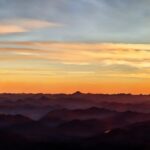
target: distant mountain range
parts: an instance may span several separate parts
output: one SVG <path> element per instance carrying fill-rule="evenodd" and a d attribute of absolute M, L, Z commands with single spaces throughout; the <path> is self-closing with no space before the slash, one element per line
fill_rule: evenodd
<path fill-rule="evenodd" d="M 59 94 L 52 95 L 36 94 L 37 95 L 31 94 L 0 94 L 0 145 L 4 149 L 31 149 L 29 148 L 41 149 L 45 147 L 44 149 L 60 149 L 85 149 L 89 150 L 94 149 L 123 149 L 150 149 L 150 114 L 148 109 L 150 105 L 150 95 L 140 95 L 138 96 L 121 94 L 117 95 L 101 95 L 83 94 L 78 92 L 71 95 Z"/>

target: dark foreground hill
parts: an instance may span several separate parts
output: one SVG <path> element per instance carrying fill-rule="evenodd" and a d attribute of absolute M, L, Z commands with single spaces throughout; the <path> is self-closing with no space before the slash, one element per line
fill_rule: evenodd
<path fill-rule="evenodd" d="M 73 115 L 73 118 L 64 118 L 66 112 L 69 113 L 69 110 L 65 110 L 65 113 L 61 113 L 62 119 L 57 116 L 60 116 L 53 112 L 50 116 L 49 113 L 44 117 L 37 121 L 32 120 L 26 117 L 19 115 L 12 116 L 8 115 L 0 115 L 0 144 L 1 148 L 6 149 L 68 149 L 88 149 L 86 150 L 95 149 L 119 149 L 150 149 L 150 114 L 143 114 L 132 112 L 116 112 L 107 110 L 103 110 L 96 108 L 92 108 L 85 110 L 70 110 L 71 115 L 73 112 L 79 114 L 79 116 Z M 98 117 L 94 119 L 86 119 L 82 116 L 80 119 L 80 113 L 86 112 L 85 116 L 87 117 L 88 111 L 92 114 L 98 113 L 99 116 L 102 112 L 103 117 Z M 63 110 L 58 110 L 58 114 Z M 104 113 L 106 114 L 104 118 Z"/>

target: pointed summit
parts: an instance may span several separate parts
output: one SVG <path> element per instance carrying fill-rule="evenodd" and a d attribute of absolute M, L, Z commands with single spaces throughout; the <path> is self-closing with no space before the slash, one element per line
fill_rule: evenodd
<path fill-rule="evenodd" d="M 75 91 L 77 92 L 73 93 L 73 95 L 81 95 L 84 94 L 79 91 Z"/>

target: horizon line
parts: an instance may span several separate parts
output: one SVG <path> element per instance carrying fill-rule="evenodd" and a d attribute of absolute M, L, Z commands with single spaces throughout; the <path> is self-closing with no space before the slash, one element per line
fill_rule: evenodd
<path fill-rule="evenodd" d="M 68 95 L 78 94 L 89 95 L 87 94 L 96 95 L 128 95 L 139 96 L 143 95 L 144 96 L 150 96 L 150 92 L 149 94 L 141 93 L 137 94 L 131 93 L 96 93 L 88 92 L 74 91 L 76 92 L 67 93 L 63 92 L 53 93 L 48 92 L 50 93 L 45 92 L 47 93 L 41 92 L 30 92 L 32 93 L 26 92 L 11 92 L 13 93 L 9 92 L 0 92 L 0 95 L 7 94 L 14 95 L 12 94 L 17 95 L 17 94 L 20 95 L 22 94 L 27 95 L 31 95 L 29 94 L 34 95 L 39 95 L 37 94 L 46 95 L 61 95 L 59 94 Z"/>

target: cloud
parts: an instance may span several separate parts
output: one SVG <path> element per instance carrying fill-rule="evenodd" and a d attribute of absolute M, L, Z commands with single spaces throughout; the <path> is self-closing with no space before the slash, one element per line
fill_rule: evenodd
<path fill-rule="evenodd" d="M 5 34 L 10 34 L 17 33 L 28 32 L 34 30 L 45 28 L 52 28 L 61 27 L 62 25 L 58 23 L 41 20 L 27 19 L 14 19 L 12 20 L 6 20 L 0 21 L 0 34 L 4 35 Z"/>
<path fill-rule="evenodd" d="M 17 33 L 25 32 L 28 31 L 24 28 L 20 26 L 14 25 L 12 25 L 0 24 L 0 34 L 4 34 Z"/>
<path fill-rule="evenodd" d="M 148 44 L 124 44 L 118 43 L 120 44 L 106 43 L 75 43 L 53 42 L 6 42 L 1 42 L 0 45 L 0 57 L 1 61 L 7 60 L 7 62 L 10 58 L 10 61 L 15 60 L 32 60 L 43 61 L 51 63 L 56 63 L 61 64 L 65 66 L 76 66 L 74 65 L 80 66 L 79 69 L 83 66 L 90 66 L 90 70 L 92 65 L 93 67 L 94 68 L 106 68 L 105 71 L 111 70 L 114 72 L 127 72 L 141 70 L 145 70 L 143 69 L 149 70 L 150 68 L 150 62 L 149 53 L 150 45 Z M 96 65 L 97 67 L 94 66 Z"/>
<path fill-rule="evenodd" d="M 148 66 L 150 59 L 149 60 L 150 45 L 148 44 L 127 44 L 99 43 L 81 43 L 49 42 L 6 42 L 1 42 L 0 45 L 0 52 L 5 51 L 18 54 L 29 53 L 36 56 L 39 55 L 41 58 L 49 60 L 63 61 L 66 64 L 73 64 L 76 62 L 82 64 L 97 63 L 102 62 L 108 65 L 111 64 L 121 64 L 119 65 L 125 64 L 129 65 L 133 64 L 136 65 L 141 66 L 145 63 L 146 66 Z M 138 63 L 141 62 L 141 64 Z"/>

